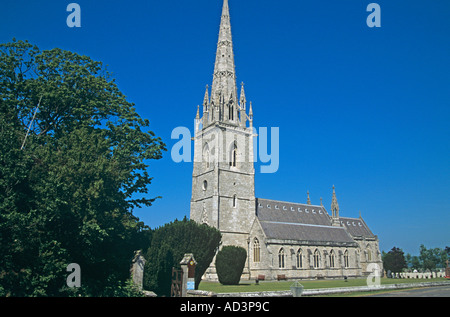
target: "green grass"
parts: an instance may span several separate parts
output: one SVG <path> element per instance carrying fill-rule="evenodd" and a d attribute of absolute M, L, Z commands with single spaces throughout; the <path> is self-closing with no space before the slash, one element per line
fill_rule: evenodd
<path fill-rule="evenodd" d="M 199 286 L 199 290 L 209 291 L 217 293 L 246 292 L 273 291 L 289 291 L 291 285 L 295 282 L 291 280 L 292 281 L 260 281 L 258 286 L 254 281 L 243 281 L 238 285 L 222 285 L 217 282 L 210 282 L 202 281 Z M 367 284 L 366 278 L 361 278 L 359 279 L 348 279 L 347 281 L 341 280 L 300 280 L 299 282 L 303 285 L 305 289 L 330 288 L 339 287 L 366 286 Z M 381 278 L 381 284 L 419 283 L 422 282 L 434 282 L 445 281 L 445 278 L 425 279 L 395 279 Z"/>

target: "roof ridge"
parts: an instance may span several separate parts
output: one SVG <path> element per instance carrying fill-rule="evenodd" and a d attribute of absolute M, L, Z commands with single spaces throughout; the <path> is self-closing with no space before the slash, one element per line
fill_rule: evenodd
<path fill-rule="evenodd" d="M 298 205 L 302 205 L 316 207 L 322 208 L 326 210 L 324 206 L 318 205 L 309 204 L 305 203 L 300 203 L 285 201 L 277 200 L 262 198 L 256 198 L 256 200 L 260 199 L 262 200 L 274 202 L 283 203 Z"/>
<path fill-rule="evenodd" d="M 281 224 L 294 225 L 302 226 L 321 227 L 334 229 L 333 228 L 339 229 L 346 230 L 344 227 L 340 227 L 329 225 L 323 225 L 313 224 L 301 223 L 285 222 L 275 221 L 271 221 L 259 220 L 260 222 L 271 223 Z"/>

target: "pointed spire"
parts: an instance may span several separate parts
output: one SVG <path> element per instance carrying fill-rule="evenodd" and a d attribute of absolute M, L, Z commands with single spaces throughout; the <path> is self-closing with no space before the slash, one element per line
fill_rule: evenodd
<path fill-rule="evenodd" d="M 223 4 L 217 48 L 211 95 L 213 97 L 217 96 L 218 91 L 224 96 L 231 96 L 234 105 L 237 105 L 237 94 L 236 79 L 234 57 L 231 32 L 231 27 L 229 11 L 228 0 L 224 0 Z"/>
<path fill-rule="evenodd" d="M 250 102 L 249 115 L 248 114 L 249 125 L 251 129 L 253 126 L 253 115 L 252 106 L 252 102 Z"/>
<path fill-rule="evenodd" d="M 199 104 L 197 107 L 197 111 L 195 119 L 195 133 L 196 135 L 199 130 L 201 121 L 201 119 L 200 121 L 199 108 Z"/>
<path fill-rule="evenodd" d="M 209 87 L 210 86 L 206 85 L 206 90 L 205 92 L 203 104 L 204 108 L 204 112 L 208 111 L 207 106 L 208 108 L 209 100 L 209 96 L 208 91 Z"/>
<path fill-rule="evenodd" d="M 309 191 L 307 191 L 307 204 L 310 205 L 311 205 L 310 196 L 309 195 Z"/>
<path fill-rule="evenodd" d="M 245 110 L 246 99 L 244 87 L 244 83 L 242 81 L 241 85 L 240 100 L 240 104 L 241 108 L 243 108 Z"/>
<path fill-rule="evenodd" d="M 332 201 L 331 206 L 332 216 L 335 218 L 339 218 L 339 206 L 338 204 L 336 195 L 335 191 L 335 187 L 333 184 L 333 188 Z"/>
<path fill-rule="evenodd" d="M 209 108 L 210 106 L 208 90 L 210 86 L 206 85 L 206 89 L 204 97 L 203 106 L 203 127 L 206 127 L 211 119 L 211 112 L 212 112 Z"/>
<path fill-rule="evenodd" d="M 246 100 L 244 88 L 244 84 L 242 81 L 241 86 L 240 98 L 239 107 L 239 114 L 240 126 L 245 128 L 246 126 L 247 119 L 246 110 Z"/>

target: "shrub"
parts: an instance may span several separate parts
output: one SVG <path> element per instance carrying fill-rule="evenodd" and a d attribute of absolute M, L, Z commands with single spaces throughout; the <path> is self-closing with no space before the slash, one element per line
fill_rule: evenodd
<path fill-rule="evenodd" d="M 220 244 L 221 239 L 221 235 L 220 231 L 205 224 L 199 224 L 194 221 L 185 218 L 181 221 L 177 220 L 154 230 L 149 248 L 146 253 L 145 259 L 147 260 L 144 271 L 144 289 L 153 291 L 159 296 L 170 296 L 170 292 L 172 275 L 172 267 L 180 269 L 180 263 L 185 253 L 192 253 L 197 263 L 195 271 L 195 288 L 197 289 L 203 275 L 211 263 Z"/>
<path fill-rule="evenodd" d="M 244 248 L 236 246 L 224 246 L 217 254 L 215 264 L 218 277 L 220 283 L 224 285 L 238 285 L 244 268 L 247 256 L 247 252 Z"/>

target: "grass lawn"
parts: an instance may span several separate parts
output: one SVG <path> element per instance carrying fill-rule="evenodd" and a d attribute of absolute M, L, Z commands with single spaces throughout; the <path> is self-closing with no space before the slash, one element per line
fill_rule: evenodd
<path fill-rule="evenodd" d="M 209 291 L 217 293 L 246 292 L 271 291 L 290 291 L 290 286 L 294 283 L 293 279 L 289 281 L 260 281 L 258 286 L 254 281 L 243 281 L 238 285 L 222 285 L 217 282 L 210 282 L 202 281 L 199 286 L 199 290 Z M 359 279 L 337 280 L 300 280 L 299 282 L 303 285 L 305 289 L 330 288 L 339 287 L 366 286 L 367 284 L 366 278 L 357 278 Z M 445 278 L 425 279 L 395 279 L 381 278 L 381 284 L 419 283 L 422 282 L 436 282 L 445 281 Z"/>

